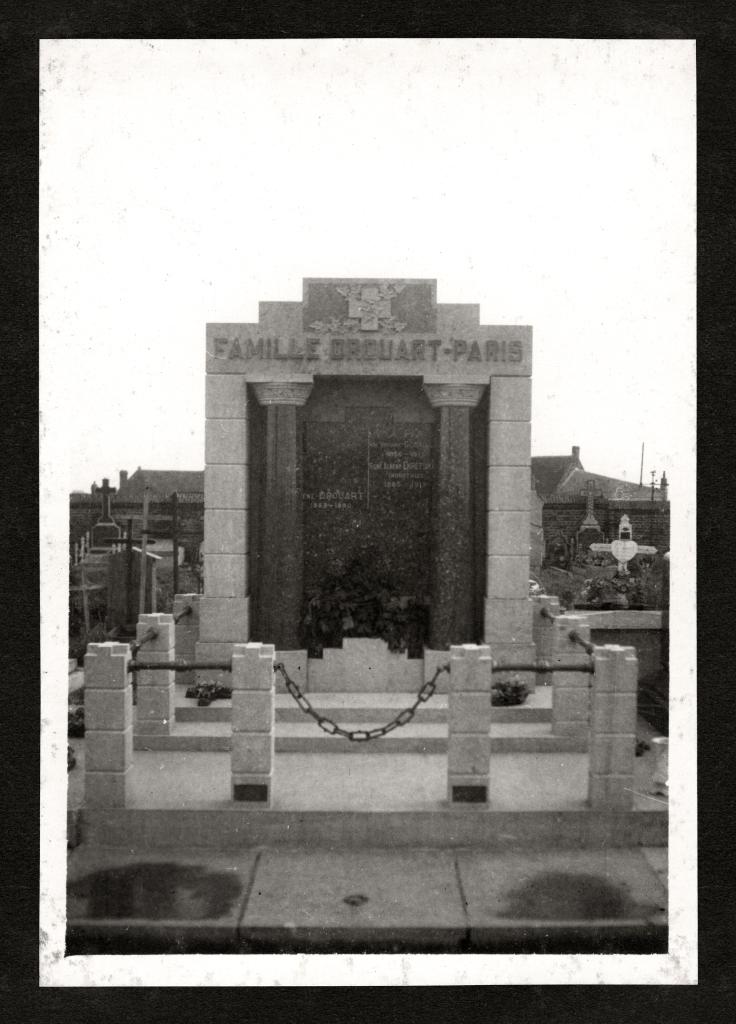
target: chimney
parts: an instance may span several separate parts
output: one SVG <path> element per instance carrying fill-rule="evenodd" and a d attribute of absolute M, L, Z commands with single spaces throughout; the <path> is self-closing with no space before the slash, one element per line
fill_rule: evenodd
<path fill-rule="evenodd" d="M 660 499 L 663 503 L 668 501 L 668 482 L 666 476 L 666 472 L 663 472 L 660 482 Z"/>
<path fill-rule="evenodd" d="M 128 472 L 124 470 L 119 470 L 119 486 L 118 490 L 121 490 L 127 482 L 128 478 Z"/>
<path fill-rule="evenodd" d="M 580 446 L 572 446 L 572 457 L 576 462 L 580 462 Z"/>

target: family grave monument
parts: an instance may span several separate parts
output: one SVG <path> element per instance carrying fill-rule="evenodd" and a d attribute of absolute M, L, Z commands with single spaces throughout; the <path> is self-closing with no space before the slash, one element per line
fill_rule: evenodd
<path fill-rule="evenodd" d="M 480 324 L 478 304 L 437 303 L 435 280 L 319 279 L 304 279 L 302 301 L 260 302 L 258 323 L 211 323 L 207 325 L 204 577 L 197 659 L 230 658 L 233 644 L 253 640 L 274 645 L 277 652 L 303 651 L 305 596 L 321 586 L 326 572 L 337 572 L 359 557 L 386 567 L 400 593 L 427 606 L 427 649 L 446 651 L 455 643 L 493 644 L 494 656 L 524 661 L 533 655 L 528 587 L 529 565 L 531 365 L 532 328 L 528 326 Z"/>

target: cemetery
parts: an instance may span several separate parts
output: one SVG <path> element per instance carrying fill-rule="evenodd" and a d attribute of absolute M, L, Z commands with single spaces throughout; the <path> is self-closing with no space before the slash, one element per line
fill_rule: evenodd
<path fill-rule="evenodd" d="M 160 555 L 147 548 L 147 483 L 140 543 L 112 517 L 109 480 L 100 488 L 101 515 L 74 559 L 72 588 L 84 607 L 86 637 L 83 669 L 74 664 L 69 686 L 76 695 L 74 765 L 69 772 L 68 952 L 225 951 L 399 951 L 660 952 L 666 950 L 667 740 L 638 709 L 639 679 L 667 662 L 667 610 L 633 608 L 634 584 L 664 552 L 639 540 L 638 521 L 619 515 L 614 539 L 605 540 L 595 515 L 594 485 L 585 487 L 586 515 L 576 549 L 622 600 L 565 607 L 554 593 L 530 593 L 532 327 L 480 324 L 478 305 L 437 303 L 435 280 L 307 279 L 301 301 L 261 302 L 258 323 L 210 323 L 206 329 L 203 583 L 179 561 L 178 523 L 168 517 Z M 92 639 L 88 603 L 107 585 L 106 627 Z M 164 549 L 174 582 L 165 609 L 155 603 Z"/>

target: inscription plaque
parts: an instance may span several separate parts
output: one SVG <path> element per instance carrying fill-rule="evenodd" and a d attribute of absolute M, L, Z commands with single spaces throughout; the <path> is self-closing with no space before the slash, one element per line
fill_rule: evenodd
<path fill-rule="evenodd" d="M 362 556 L 373 562 L 377 559 L 404 594 L 420 598 L 426 596 L 429 588 L 432 476 L 432 427 L 430 423 L 394 423 L 388 409 L 351 408 L 344 423 L 306 423 L 305 427 L 304 482 L 305 591 L 319 587 L 326 572 L 340 572 L 353 558 Z"/>

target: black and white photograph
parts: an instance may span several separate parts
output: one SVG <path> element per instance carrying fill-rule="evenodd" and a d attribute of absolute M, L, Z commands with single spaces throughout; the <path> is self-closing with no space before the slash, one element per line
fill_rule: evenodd
<path fill-rule="evenodd" d="M 506 985 L 513 984 L 693 985 L 698 982 L 695 699 L 696 184 L 695 41 L 686 39 L 46 39 L 40 41 L 40 320 L 42 688 L 40 982 L 42 986 Z"/>

